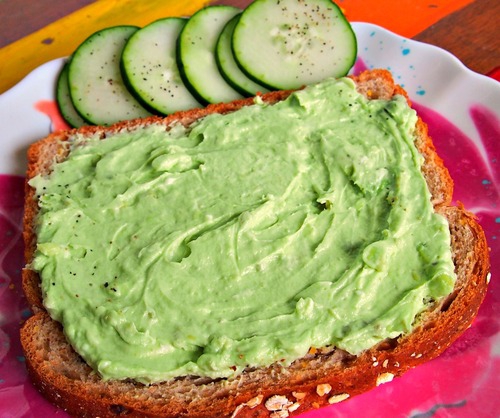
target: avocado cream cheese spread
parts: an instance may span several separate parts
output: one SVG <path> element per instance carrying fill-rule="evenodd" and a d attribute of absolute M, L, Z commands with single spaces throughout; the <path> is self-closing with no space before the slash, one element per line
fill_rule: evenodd
<path fill-rule="evenodd" d="M 40 208 L 37 220 L 37 248 L 31 268 L 40 273 L 45 306 L 53 318 L 63 324 L 66 336 L 77 352 L 105 379 L 134 379 L 146 384 L 188 374 L 214 378 L 234 376 L 247 367 L 264 366 L 278 361 L 285 366 L 305 355 L 311 347 L 336 346 L 356 355 L 384 339 L 412 331 L 419 314 L 435 300 L 452 292 L 455 280 L 447 221 L 433 210 L 427 185 L 421 171 L 422 158 L 414 145 L 415 113 L 399 95 L 390 100 L 368 100 L 356 91 L 354 81 L 346 79 L 328 80 L 292 94 L 288 99 L 271 106 L 256 98 L 254 105 L 226 115 L 212 114 L 186 128 L 178 123 L 168 129 L 158 124 L 108 135 L 105 139 L 74 134 L 70 141 L 68 158 L 54 165 L 52 173 L 29 181 L 36 190 Z"/>

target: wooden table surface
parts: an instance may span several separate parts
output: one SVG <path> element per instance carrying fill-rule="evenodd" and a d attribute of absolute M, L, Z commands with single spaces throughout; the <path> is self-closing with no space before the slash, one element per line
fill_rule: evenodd
<path fill-rule="evenodd" d="M 184 1 L 170 0 L 100 0 L 96 1 L 84 0 L 0 0 L 0 18 L 2 23 L 0 33 L 0 93 L 11 87 L 36 67 L 52 59 L 67 55 L 88 35 L 99 28 L 121 23 L 143 25 L 157 18 L 182 13 L 189 14 L 207 4 L 230 4 L 243 7 L 249 4 L 250 0 L 221 0 L 217 1 L 197 0 Z M 350 21 L 363 21 L 378 24 L 398 34 L 444 48 L 456 56 L 469 68 L 479 73 L 489 74 L 500 65 L 500 39 L 499 32 L 500 0 L 379 0 L 366 7 L 366 0 L 337 0 Z"/>

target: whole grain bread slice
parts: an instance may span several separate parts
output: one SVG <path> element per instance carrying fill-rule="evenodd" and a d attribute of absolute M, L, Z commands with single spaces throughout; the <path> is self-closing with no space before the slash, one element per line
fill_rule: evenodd
<path fill-rule="evenodd" d="M 489 264 L 488 249 L 483 230 L 472 215 L 461 206 L 451 206 L 453 183 L 434 147 L 424 122 L 420 118 L 417 123 L 415 141 L 424 159 L 422 170 L 430 190 L 435 210 L 447 218 L 450 226 L 452 253 L 458 279 L 453 292 L 420 316 L 412 333 L 392 340 L 386 340 L 357 356 L 332 347 L 310 350 L 309 354 L 286 367 L 277 363 L 270 366 L 247 370 L 237 377 L 215 380 L 193 376 L 186 376 L 147 386 L 133 381 L 103 381 L 78 355 L 67 342 L 60 324 L 51 319 L 43 306 L 38 274 L 28 268 L 23 271 L 23 288 L 34 313 L 21 328 L 21 341 L 26 357 L 26 366 L 34 384 L 50 401 L 74 415 L 84 417 L 113 417 L 119 415 L 134 417 L 271 417 L 292 416 L 310 409 L 338 402 L 369 390 L 442 353 L 472 322 L 486 293 Z M 135 129 L 147 124 L 170 124 L 177 121 L 187 125 L 211 112 L 226 113 L 254 103 L 253 98 L 175 114 L 165 118 L 151 118 L 118 124 L 111 127 L 86 127 L 79 130 L 82 134 L 100 133 L 103 138 L 110 133 L 125 129 Z M 29 164 L 27 178 L 49 172 L 54 162 L 64 159 L 68 152 L 65 143 L 75 131 L 55 133 L 34 144 L 28 152 Z M 359 91 L 370 99 L 382 98 L 388 99 L 397 94 L 407 95 L 395 82 L 386 70 L 371 70 L 353 78 Z M 27 184 L 24 232 L 26 262 L 31 263 L 36 245 L 34 222 L 38 209 L 33 189 Z M 281 91 L 263 95 L 262 100 L 272 103 L 285 99 L 291 92 Z"/>

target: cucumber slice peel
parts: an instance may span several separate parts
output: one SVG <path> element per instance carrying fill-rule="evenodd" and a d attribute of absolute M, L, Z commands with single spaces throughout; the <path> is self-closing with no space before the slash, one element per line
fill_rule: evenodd
<path fill-rule="evenodd" d="M 268 91 L 266 88 L 250 79 L 239 67 L 234 57 L 232 49 L 232 35 L 235 27 L 241 15 L 236 15 L 226 24 L 221 33 L 217 42 L 215 54 L 218 67 L 222 75 L 231 86 L 245 96 L 251 96 L 257 94 L 258 92 L 263 93 Z"/>
<path fill-rule="evenodd" d="M 140 28 L 133 26 L 114 26 L 97 32 L 92 35 L 79 46 L 75 52 L 69 66 L 68 80 L 71 97 L 76 110 L 89 123 L 99 125 L 109 125 L 119 121 L 149 116 L 151 115 L 132 95 L 125 86 L 121 73 L 120 66 L 121 53 L 126 42 L 132 34 Z"/>
<path fill-rule="evenodd" d="M 187 20 L 182 18 L 165 18 L 156 21 L 135 32 L 127 42 L 124 48 L 121 61 L 124 79 L 129 89 L 141 103 L 159 113 L 168 114 L 201 106 L 184 84 L 179 73 L 176 58 L 176 41 Z"/>
<path fill-rule="evenodd" d="M 69 88 L 68 79 L 69 61 L 63 65 L 56 82 L 56 101 L 62 117 L 71 127 L 76 128 L 86 125 L 85 121 L 76 110 L 71 99 Z"/>
<path fill-rule="evenodd" d="M 242 14 L 233 34 L 233 49 L 236 60 L 242 69 L 249 77 L 271 89 L 295 89 L 307 84 L 313 83 L 329 77 L 340 77 L 346 75 L 356 60 L 357 44 L 354 32 L 337 5 L 329 0 L 255 0 Z"/>
<path fill-rule="evenodd" d="M 217 66 L 214 52 L 219 35 L 226 23 L 242 10 L 231 6 L 209 6 L 195 13 L 189 20 L 182 30 L 178 40 L 177 49 L 178 65 L 185 83 L 195 97 L 203 104 L 226 102 L 242 98 L 242 96 L 225 81 Z"/>

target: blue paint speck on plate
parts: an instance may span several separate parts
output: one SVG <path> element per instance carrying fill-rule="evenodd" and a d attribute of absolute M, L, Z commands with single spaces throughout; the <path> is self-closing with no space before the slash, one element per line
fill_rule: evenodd
<path fill-rule="evenodd" d="M 374 30 L 372 33 L 371 31 L 370 37 L 373 37 L 376 33 Z"/>
<path fill-rule="evenodd" d="M 406 56 L 407 55 L 412 51 L 408 48 L 404 48 L 406 49 L 402 49 L 402 55 Z"/>
<path fill-rule="evenodd" d="M 23 311 L 22 309 L 21 316 L 24 320 L 25 319 L 29 318 L 31 315 L 31 310 L 29 309 L 24 309 Z"/>
<path fill-rule="evenodd" d="M 491 183 L 492 182 L 486 179 L 483 179 L 482 182 L 483 185 L 490 185 Z"/>
<path fill-rule="evenodd" d="M 500 217 L 497 217 L 495 220 L 495 222 L 500 224 Z"/>
<path fill-rule="evenodd" d="M 426 94 L 426 91 L 424 90 L 419 90 L 415 92 L 417 93 L 415 94 L 422 96 Z"/>

